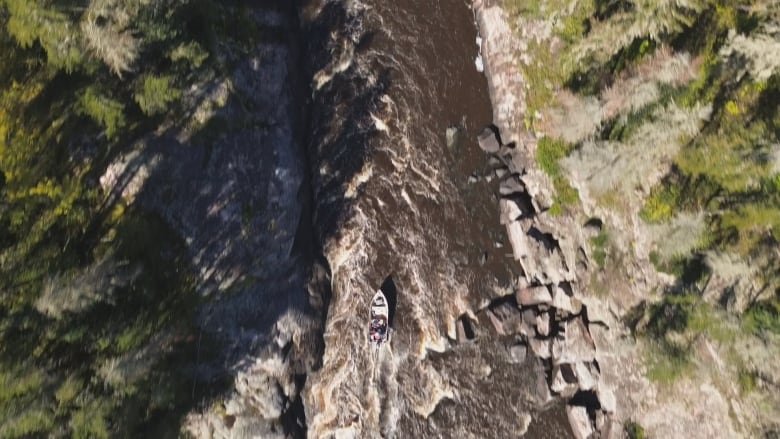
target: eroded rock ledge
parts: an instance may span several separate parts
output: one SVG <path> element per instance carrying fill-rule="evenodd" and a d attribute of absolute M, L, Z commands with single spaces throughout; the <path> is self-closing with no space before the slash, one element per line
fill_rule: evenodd
<path fill-rule="evenodd" d="M 534 163 L 532 159 L 536 146 L 535 138 L 523 128 L 525 83 L 516 56 L 520 42 L 513 33 L 504 10 L 494 0 L 474 0 L 473 5 L 482 40 L 481 51 L 494 110 L 494 127 L 486 129 L 479 139 L 481 148 L 492 156 L 489 160 L 500 182 L 501 223 L 506 227 L 514 258 L 524 272 L 517 282 L 514 294 L 494 300 L 480 315 L 485 324 L 492 325 L 500 335 L 514 336 L 520 340 L 517 350 L 530 352 L 543 364 L 549 392 L 567 400 L 567 413 L 575 438 L 604 437 L 620 437 L 622 429 L 615 416 L 617 405 L 614 389 L 602 377 L 598 341 L 613 321 L 581 285 L 580 279 L 587 279 L 589 261 L 586 243 L 592 228 L 585 227 L 566 216 L 553 217 L 547 212 L 552 204 L 552 182 Z"/>

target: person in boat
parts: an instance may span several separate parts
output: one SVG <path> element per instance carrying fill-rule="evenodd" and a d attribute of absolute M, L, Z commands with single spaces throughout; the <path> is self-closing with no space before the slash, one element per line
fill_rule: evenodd
<path fill-rule="evenodd" d="M 377 315 L 372 318 L 370 325 L 370 338 L 372 342 L 376 342 L 381 343 L 385 338 L 387 327 L 387 321 L 385 317 L 380 315 Z"/>

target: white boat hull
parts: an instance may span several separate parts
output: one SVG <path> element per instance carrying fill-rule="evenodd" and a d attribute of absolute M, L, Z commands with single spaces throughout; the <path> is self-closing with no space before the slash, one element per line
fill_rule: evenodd
<path fill-rule="evenodd" d="M 371 302 L 369 320 L 369 342 L 378 349 L 382 344 L 389 341 L 389 310 L 388 301 L 380 289 L 373 297 Z"/>

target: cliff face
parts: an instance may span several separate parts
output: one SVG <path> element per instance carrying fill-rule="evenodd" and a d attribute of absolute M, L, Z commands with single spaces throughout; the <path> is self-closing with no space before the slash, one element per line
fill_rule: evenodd
<path fill-rule="evenodd" d="M 115 186 L 125 198 L 162 217 L 180 234 L 197 276 L 196 283 L 203 302 L 196 316 L 201 338 L 208 342 L 212 357 L 201 359 L 193 372 L 193 394 L 207 394 L 203 406 L 189 414 L 183 427 L 196 437 L 272 437 L 299 436 L 305 433 L 305 419 L 299 395 L 306 373 L 316 365 L 320 344 L 321 295 L 308 292 L 311 255 L 309 232 L 307 166 L 304 145 L 306 126 L 304 100 L 306 85 L 300 74 L 297 14 L 294 6 L 266 6 L 247 10 L 248 19 L 266 34 L 243 53 L 235 53 L 233 47 L 225 46 L 222 60 L 228 71 L 222 80 L 196 84 L 185 97 L 192 108 L 191 119 L 181 127 L 150 137 L 113 164 L 101 181 L 108 187 Z M 214 394 L 222 385 L 230 390 Z"/>
<path fill-rule="evenodd" d="M 619 419 L 621 408 L 616 399 L 617 383 L 607 374 L 610 369 L 610 342 L 615 340 L 621 325 L 606 312 L 605 303 L 588 289 L 587 281 L 595 263 L 586 241 L 598 233 L 598 224 L 584 225 L 573 215 L 551 215 L 554 194 L 551 179 L 539 169 L 535 162 L 536 138 L 524 128 L 526 88 L 521 62 L 524 47 L 537 36 L 533 28 L 527 28 L 519 35 L 505 10 L 496 2 L 475 2 L 474 6 L 482 39 L 481 55 L 484 60 L 493 105 L 494 121 L 505 145 L 493 155 L 507 167 L 501 185 L 501 223 L 505 224 L 515 259 L 525 273 L 517 288 L 516 300 L 523 313 L 523 324 L 519 331 L 527 340 L 529 351 L 543 361 L 550 391 L 568 400 L 567 414 L 576 437 L 588 437 L 595 431 L 605 437 L 619 437 L 622 431 Z"/>
<path fill-rule="evenodd" d="M 518 13 L 506 1 L 474 1 L 482 43 L 481 52 L 490 89 L 494 121 L 506 146 L 492 152 L 514 177 L 522 197 L 502 199 L 502 214 L 515 254 L 530 284 L 518 294 L 518 301 L 534 305 L 536 328 L 551 328 L 552 340 L 531 337 L 528 344 L 539 358 L 548 358 L 548 382 L 552 391 L 570 399 L 569 418 L 577 436 L 586 437 L 595 431 L 607 436 L 642 429 L 653 437 L 740 437 L 773 430 L 772 410 L 762 409 L 760 401 L 775 401 L 771 393 L 748 393 L 738 387 L 745 370 L 761 369 L 764 389 L 772 389 L 774 372 L 758 365 L 754 360 L 776 352 L 775 336 L 767 331 L 760 337 L 769 341 L 761 353 L 755 349 L 755 335 L 742 332 L 732 319 L 720 324 L 721 312 L 710 297 L 731 297 L 728 308 L 742 306 L 750 288 L 735 281 L 735 270 L 762 284 L 738 264 L 718 263 L 719 257 L 709 253 L 706 262 L 711 281 L 702 286 L 704 299 L 685 309 L 689 319 L 701 322 L 702 330 L 656 331 L 658 312 L 676 313 L 662 293 L 676 290 L 683 281 L 660 271 L 654 259 L 684 254 L 700 244 L 706 223 L 700 214 L 682 214 L 665 224 L 647 224 L 645 202 L 651 188 L 665 176 L 684 139 L 694 137 L 711 118 L 712 108 L 705 104 L 679 106 L 673 101 L 658 108 L 650 105 L 671 88 L 683 89 L 699 74 L 700 65 L 687 54 L 661 49 L 612 82 L 596 97 L 582 97 L 556 84 L 554 67 L 532 81 L 527 76 L 544 70 L 551 57 L 563 56 L 559 26 L 575 8 L 552 20 L 530 6 Z M 649 123 L 625 135 L 624 142 L 596 140 L 604 131 L 627 121 L 617 116 L 656 108 Z M 560 199 L 561 176 L 577 190 L 581 201 L 558 212 L 554 206 Z M 554 174 L 543 168 L 551 137 L 575 144 L 554 159 Z M 667 363 L 657 346 L 679 343 L 692 362 Z M 545 85 L 553 87 L 542 106 L 532 87 Z M 571 344 L 561 350 L 580 356 L 573 361 L 555 347 L 557 336 Z M 595 394 L 584 404 L 588 417 L 576 406 L 583 405 L 582 392 Z M 724 296 L 724 285 L 734 285 L 735 296 Z M 771 297 L 772 286 L 761 289 Z"/>

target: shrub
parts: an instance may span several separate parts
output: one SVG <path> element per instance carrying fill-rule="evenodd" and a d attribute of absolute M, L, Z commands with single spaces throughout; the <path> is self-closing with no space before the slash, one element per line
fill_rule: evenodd
<path fill-rule="evenodd" d="M 591 243 L 593 247 L 593 257 L 599 267 L 603 268 L 605 264 L 607 253 L 607 245 L 609 237 L 606 231 L 602 230 L 599 234 L 591 239 Z"/>
<path fill-rule="evenodd" d="M 181 44 L 171 51 L 169 58 L 174 62 L 184 61 L 196 68 L 200 67 L 207 58 L 208 58 L 209 54 L 201 45 L 194 41 L 189 41 L 189 42 Z"/>
<path fill-rule="evenodd" d="M 678 186 L 670 185 L 655 186 L 650 195 L 647 199 L 639 214 L 642 219 L 649 223 L 658 223 L 669 220 L 673 217 L 678 205 L 680 197 L 680 191 Z"/>
<path fill-rule="evenodd" d="M 525 64 L 521 66 L 528 85 L 526 92 L 526 104 L 525 123 L 528 129 L 533 127 L 537 111 L 547 108 L 554 99 L 555 93 L 562 85 L 568 73 L 563 62 L 563 57 L 554 55 L 548 42 L 538 42 L 534 40 L 529 44 L 528 49 L 531 60 L 530 64 Z"/>
<path fill-rule="evenodd" d="M 82 111 L 105 130 L 106 136 L 110 139 L 114 139 L 125 125 L 124 105 L 117 101 L 106 96 L 98 91 L 96 87 L 89 87 L 81 95 L 80 102 Z"/>
<path fill-rule="evenodd" d="M 18 416 L 8 422 L 4 423 L 0 428 L 0 436 L 10 439 L 15 438 L 20 438 L 35 437 L 50 430 L 54 425 L 54 421 L 52 412 L 45 408 L 30 408 L 28 407 Z"/>
<path fill-rule="evenodd" d="M 633 421 L 628 421 L 625 425 L 625 432 L 629 439 L 645 439 L 645 432 L 643 427 L 639 424 Z"/>
<path fill-rule="evenodd" d="M 689 350 L 685 347 L 676 345 L 664 340 L 652 342 L 649 350 L 645 357 L 648 366 L 647 375 L 649 379 L 660 384 L 668 385 L 673 383 L 685 374 L 689 372 L 692 364 Z"/>
<path fill-rule="evenodd" d="M 579 200 L 579 192 L 569 184 L 564 177 L 558 175 L 553 181 L 556 193 L 553 203 L 549 210 L 550 214 L 554 216 L 561 215 L 566 207 L 576 204 Z"/>
<path fill-rule="evenodd" d="M 755 372 L 742 368 L 740 368 L 738 372 L 738 381 L 741 393 L 746 394 L 753 392 L 757 386 L 757 380 L 758 376 Z"/>
<path fill-rule="evenodd" d="M 744 314 L 742 323 L 745 330 L 756 335 L 760 335 L 765 332 L 780 334 L 780 300 L 776 299 L 775 300 L 766 302 L 760 302 L 750 307 Z"/>
<path fill-rule="evenodd" d="M 560 215 L 566 206 L 573 205 L 579 201 L 579 193 L 568 182 L 562 174 L 559 161 L 566 156 L 573 149 L 573 145 L 559 139 L 553 139 L 545 136 L 538 140 L 536 152 L 536 160 L 542 170 L 546 172 L 552 179 L 556 192 L 554 202 L 549 211 L 551 215 Z"/>
<path fill-rule="evenodd" d="M 178 100 L 182 92 L 174 87 L 172 77 L 168 75 L 164 76 L 147 75 L 142 79 L 141 84 L 134 96 L 135 101 L 139 106 L 144 114 L 151 116 L 164 113 L 172 102 Z"/>
<path fill-rule="evenodd" d="M 79 379 L 73 376 L 71 376 L 61 385 L 55 393 L 55 397 L 61 407 L 70 404 L 82 390 L 84 383 Z"/>
<path fill-rule="evenodd" d="M 109 435 L 108 427 L 105 418 L 105 414 L 109 407 L 109 401 L 92 401 L 72 415 L 69 425 L 72 432 L 72 437 L 76 439 L 107 439 Z"/>
<path fill-rule="evenodd" d="M 552 177 L 560 176 L 560 168 L 559 161 L 567 156 L 573 148 L 573 146 L 560 139 L 553 139 L 545 136 L 539 139 L 535 156 L 537 162 L 542 170 Z"/>

